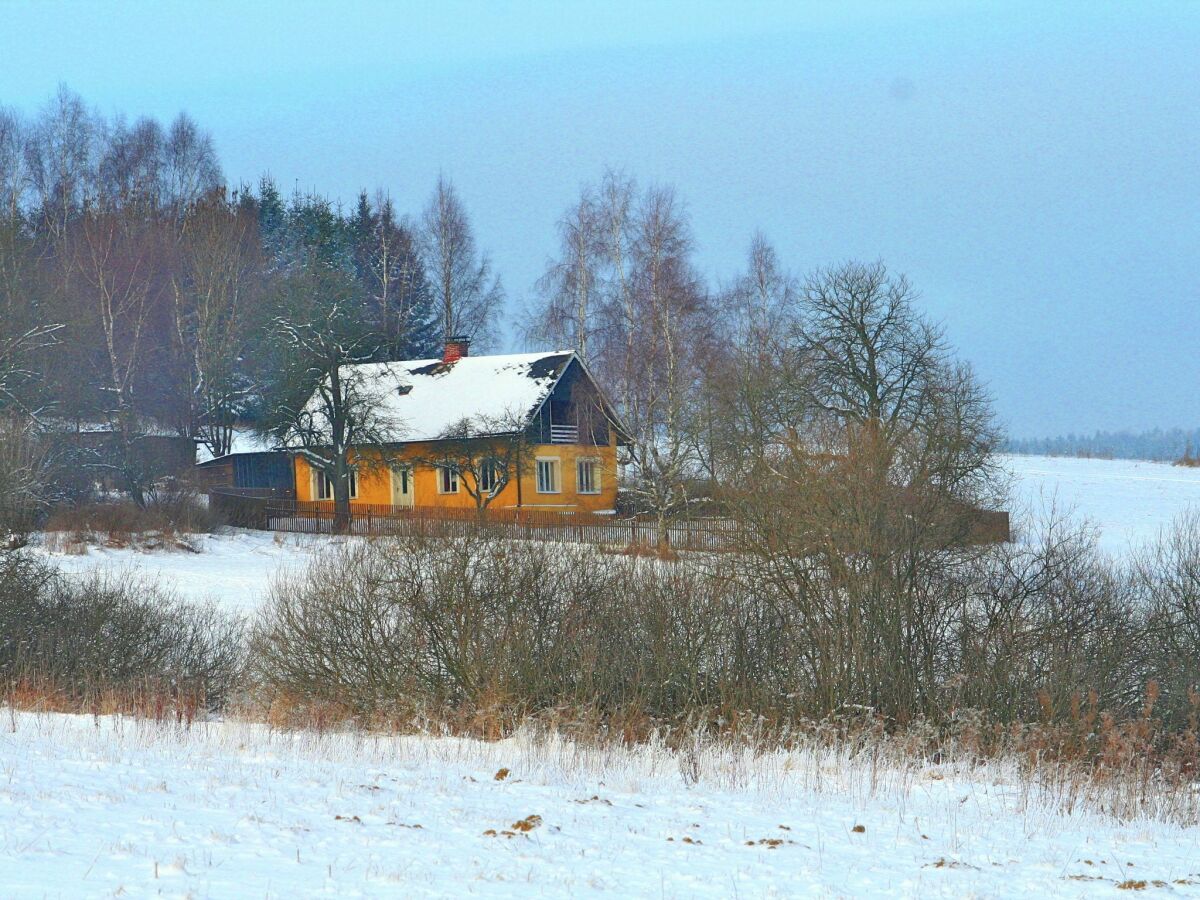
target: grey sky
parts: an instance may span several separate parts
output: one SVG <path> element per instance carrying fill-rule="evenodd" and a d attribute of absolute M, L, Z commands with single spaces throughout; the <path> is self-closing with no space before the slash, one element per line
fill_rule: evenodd
<path fill-rule="evenodd" d="M 992 387 L 1000 412 L 1014 434 L 1200 424 L 1196 257 L 1200 242 L 1200 5 L 1191 2 L 1118 4 L 717 4 L 713 3 L 437 4 L 16 4 L 0 2 L 0 102 L 32 114 L 63 80 L 103 112 L 170 116 L 184 108 L 213 133 L 231 182 L 272 173 L 285 189 L 298 185 L 350 201 L 360 187 L 385 187 L 402 210 L 417 211 L 441 169 L 456 181 L 515 303 L 524 300 L 554 245 L 554 221 L 580 187 L 613 164 L 648 182 L 674 183 L 692 210 L 701 266 L 714 281 L 733 276 L 755 228 L 761 228 L 798 272 L 849 257 L 882 258 L 914 280 L 928 308 Z"/>

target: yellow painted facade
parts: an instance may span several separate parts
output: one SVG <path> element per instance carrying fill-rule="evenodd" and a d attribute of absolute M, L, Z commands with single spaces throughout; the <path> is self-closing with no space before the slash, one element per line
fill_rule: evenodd
<path fill-rule="evenodd" d="M 616 446 L 589 446 L 573 444 L 530 445 L 523 451 L 530 459 L 524 466 L 519 491 L 515 478 L 488 505 L 493 510 L 516 508 L 551 511 L 592 512 L 614 509 L 617 492 Z M 357 468 L 357 491 L 351 505 L 409 505 L 419 508 L 475 508 L 475 499 L 461 483 L 456 493 L 445 493 L 440 488 L 440 472 L 428 463 L 405 464 L 407 460 L 436 458 L 436 448 L 431 444 L 414 443 L 389 450 L 387 463 L 380 462 L 380 454 L 368 452 L 357 458 L 361 461 Z M 297 455 L 294 460 L 296 499 L 302 501 L 318 500 L 316 473 L 305 459 Z M 539 492 L 535 460 L 557 461 L 558 492 Z M 578 462 L 582 459 L 598 461 L 599 483 L 594 494 L 581 490 Z M 406 494 L 401 469 L 407 466 L 411 476 Z"/>

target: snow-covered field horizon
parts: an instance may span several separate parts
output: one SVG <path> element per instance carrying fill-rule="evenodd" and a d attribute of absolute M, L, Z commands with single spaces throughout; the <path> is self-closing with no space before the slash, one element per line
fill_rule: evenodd
<path fill-rule="evenodd" d="M 1179 516 L 1192 509 L 1200 509 L 1200 469 L 1148 461 L 1007 455 L 1001 460 L 1013 476 L 1013 522 L 1036 520 L 1039 515 L 1051 508 L 1088 522 L 1097 530 L 1099 546 L 1110 555 L 1121 557 L 1152 541 Z"/>

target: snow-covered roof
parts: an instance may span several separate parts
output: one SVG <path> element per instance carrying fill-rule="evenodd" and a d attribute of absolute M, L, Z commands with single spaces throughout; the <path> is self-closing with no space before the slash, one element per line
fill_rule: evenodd
<path fill-rule="evenodd" d="M 434 359 L 348 365 L 341 368 L 342 380 L 356 378 L 363 393 L 375 395 L 372 402 L 380 419 L 391 424 L 396 442 L 430 441 L 445 437 L 450 429 L 468 419 L 476 428 L 486 422 L 526 423 L 545 401 L 574 355 L 570 350 L 548 352 L 464 357 L 450 364 Z M 319 415 L 319 404 L 310 400 L 308 411 Z"/>
<path fill-rule="evenodd" d="M 48 432 L 60 434 L 74 433 L 79 434 L 113 434 L 117 432 L 117 426 L 113 421 L 101 420 L 79 420 L 51 417 L 42 417 L 41 422 Z M 178 430 L 170 426 L 160 423 L 149 417 L 140 417 L 136 424 L 136 433 L 140 436 L 181 438 Z"/>
<path fill-rule="evenodd" d="M 229 455 L 249 453 L 269 452 L 278 449 L 274 442 L 252 430 L 239 428 L 234 430 L 231 437 L 231 445 Z M 197 465 L 212 461 L 215 458 L 207 444 L 197 441 Z"/>

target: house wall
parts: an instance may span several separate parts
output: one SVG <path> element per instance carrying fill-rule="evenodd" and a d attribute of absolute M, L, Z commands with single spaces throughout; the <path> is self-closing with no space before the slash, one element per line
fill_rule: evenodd
<path fill-rule="evenodd" d="M 613 509 L 615 505 L 617 473 L 615 446 L 588 446 L 564 444 L 535 444 L 528 448 L 529 462 L 521 477 L 520 504 L 523 508 L 588 512 Z M 351 503 L 389 505 L 393 502 L 390 463 L 437 456 L 433 445 L 416 443 L 402 446 L 389 452 L 387 463 L 382 462 L 380 453 L 367 452 L 359 463 L 358 496 Z M 415 507 L 474 508 L 475 500 L 461 484 L 457 494 L 443 494 L 438 491 L 438 473 L 431 465 L 415 464 L 414 469 Z M 555 494 L 537 493 L 533 460 L 538 457 L 557 457 L 560 461 L 561 492 Z M 581 457 L 596 458 L 601 462 L 600 494 L 579 494 L 576 483 L 576 460 Z M 297 456 L 294 463 L 297 500 L 315 501 L 315 483 L 312 468 L 304 458 Z M 491 503 L 489 509 L 511 508 L 518 506 L 518 489 L 514 478 Z"/>
<path fill-rule="evenodd" d="M 275 490 L 279 495 L 290 496 L 292 492 L 294 473 L 290 457 L 285 452 L 253 452 L 249 453 L 235 453 L 199 464 L 194 468 L 202 485 L 207 489 L 223 487 L 264 490 Z"/>

